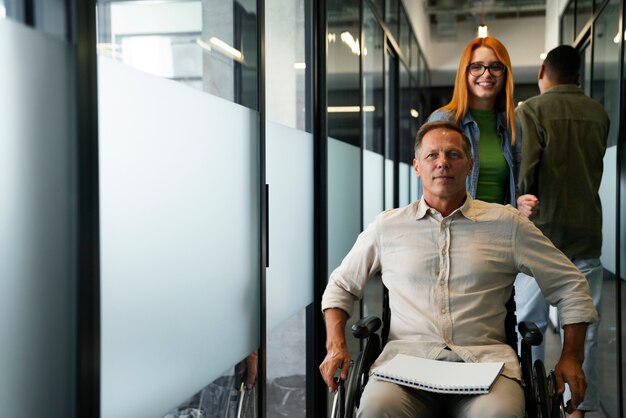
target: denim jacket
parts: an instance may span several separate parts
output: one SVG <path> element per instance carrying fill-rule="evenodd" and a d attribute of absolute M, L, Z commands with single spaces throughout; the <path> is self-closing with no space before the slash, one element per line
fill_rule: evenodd
<path fill-rule="evenodd" d="M 511 143 L 511 132 L 506 125 L 506 114 L 502 112 L 496 114 L 497 131 L 501 139 L 501 147 L 506 161 L 509 167 L 509 183 L 503 204 L 510 204 L 515 207 L 516 205 L 516 187 L 521 160 L 521 143 L 522 137 L 520 124 L 516 122 L 516 143 L 514 147 Z M 472 171 L 466 182 L 467 190 L 473 198 L 475 198 L 477 189 L 480 163 L 479 144 L 480 133 L 477 123 L 468 111 L 459 125 L 471 141 L 472 147 L 472 155 L 474 163 Z M 428 122 L 442 120 L 453 121 L 453 115 L 450 111 L 439 109 L 432 113 L 429 117 Z"/>

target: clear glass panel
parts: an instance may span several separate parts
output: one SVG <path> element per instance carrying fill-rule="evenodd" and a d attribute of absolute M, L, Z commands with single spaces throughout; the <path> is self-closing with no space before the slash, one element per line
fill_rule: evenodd
<path fill-rule="evenodd" d="M 561 23 L 561 43 L 566 44 L 572 44 L 574 40 L 575 34 L 574 20 L 575 14 L 575 0 L 570 0 L 570 2 L 562 16 Z"/>
<path fill-rule="evenodd" d="M 414 154 L 413 150 L 414 142 L 414 136 L 413 132 L 415 126 L 414 119 L 419 116 L 419 111 L 413 107 L 413 95 L 416 93 L 412 89 L 411 79 L 408 71 L 404 65 L 400 65 L 399 68 L 399 129 L 399 161 L 412 165 Z"/>
<path fill-rule="evenodd" d="M 257 30 L 256 0 L 163 0 L 158 2 L 135 0 L 99 0 L 98 5 L 98 51 L 100 55 L 110 57 L 132 67 L 154 75 L 178 81 L 195 88 L 254 109 L 258 109 Z"/>
<path fill-rule="evenodd" d="M 265 0 L 265 13 L 266 23 L 265 27 L 266 79 L 266 105 L 267 119 L 283 125 L 301 130 L 311 131 L 308 121 L 311 116 L 309 100 L 309 81 L 312 68 L 310 60 L 310 52 L 307 47 L 305 30 L 308 26 L 305 20 L 305 0 L 295 0 L 287 2 L 276 0 Z"/>
<path fill-rule="evenodd" d="M 384 7 L 385 5 L 385 0 L 371 0 L 374 5 L 376 13 L 380 16 L 383 16 L 383 13 L 385 9 Z"/>
<path fill-rule="evenodd" d="M 592 97 L 600 102 L 608 113 L 611 121 L 607 151 L 604 160 L 604 171 L 600 190 L 603 212 L 603 231 L 602 262 L 605 271 L 601 309 L 601 321 L 599 325 L 599 340 L 598 345 L 600 380 L 600 400 L 602 408 L 610 416 L 618 416 L 617 372 L 614 366 L 617 362 L 616 307 L 616 242 L 617 236 L 615 191 L 617 184 L 617 146 L 619 123 L 619 44 L 613 41 L 618 31 L 619 18 L 617 5 L 609 4 L 594 24 Z"/>
<path fill-rule="evenodd" d="M 582 30 L 592 17 L 593 15 L 593 0 L 576 0 L 576 16 L 575 20 L 576 24 L 575 33 L 575 37 L 579 35 Z"/>
<path fill-rule="evenodd" d="M 384 77 L 383 73 L 384 57 L 384 33 L 370 9 L 365 2 L 364 7 L 363 34 L 363 52 L 362 56 L 363 68 L 363 95 L 362 99 L 363 121 L 364 148 L 384 155 L 384 132 L 385 128 L 384 119 Z"/>
<path fill-rule="evenodd" d="M 360 0 L 330 0 L 327 4 L 327 23 L 328 27 L 327 42 L 328 53 L 327 58 L 327 73 L 328 135 L 334 138 L 359 147 L 361 142 L 360 131 L 360 107 L 361 103 L 359 85 L 360 32 L 359 25 L 359 8 Z"/>
<path fill-rule="evenodd" d="M 270 330 L 267 335 L 267 382 L 266 386 L 267 396 L 267 417 L 306 417 L 306 357 L 307 345 L 305 336 L 307 327 L 306 322 L 306 309 L 303 308 L 276 327 Z M 268 298 L 267 306 L 270 306 L 274 301 Z M 319 313 L 319 306 L 315 306 L 315 313 Z M 312 286 L 312 276 L 307 285 Z"/>
<path fill-rule="evenodd" d="M 580 55 L 581 59 L 580 77 L 581 83 L 581 87 L 586 95 L 591 96 L 591 85 L 592 81 L 591 76 L 592 54 L 592 49 L 589 42 L 584 47 Z"/>
<path fill-rule="evenodd" d="M 400 21 L 399 38 L 399 45 L 401 52 L 401 57 L 405 64 L 409 65 L 410 61 L 412 32 L 411 27 L 409 23 L 408 17 L 404 9 L 404 7 L 400 7 L 400 16 L 399 23 Z"/>
<path fill-rule="evenodd" d="M 385 20 L 386 24 L 391 36 L 398 42 L 398 36 L 399 24 L 398 26 L 399 18 L 399 0 L 387 0 L 385 6 Z"/>
<path fill-rule="evenodd" d="M 411 58 L 410 69 L 411 77 L 418 80 L 419 74 L 420 56 L 420 52 L 419 45 L 415 36 L 413 34 L 411 37 Z"/>
<path fill-rule="evenodd" d="M 260 295 L 259 254 L 260 231 L 256 214 L 260 209 L 259 160 L 259 116 L 257 112 L 223 99 L 136 70 L 106 57 L 100 57 L 98 63 L 100 196 L 101 232 L 101 315 L 102 319 L 101 374 L 102 416 L 161 416 L 222 374 L 226 369 L 257 349 L 260 337 L 258 318 Z"/>
<path fill-rule="evenodd" d="M 73 237 L 76 231 L 75 138 L 74 70 L 71 45 L 7 19 L 0 19 L 0 44 L 2 92 L 0 96 L 0 194 L 2 201 L 0 212 L 0 264 L 2 268 L 0 283 L 0 407 L 2 417 L 72 417 L 75 368 L 75 290 L 76 243 Z"/>

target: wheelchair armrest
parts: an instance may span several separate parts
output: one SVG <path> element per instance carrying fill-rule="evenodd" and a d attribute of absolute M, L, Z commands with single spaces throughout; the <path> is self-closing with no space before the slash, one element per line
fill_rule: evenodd
<path fill-rule="evenodd" d="M 375 316 L 370 315 L 363 318 L 358 321 L 352 325 L 351 329 L 353 336 L 360 339 L 367 338 L 374 333 L 381 327 L 382 323 L 381 319 Z"/>
<path fill-rule="evenodd" d="M 518 325 L 518 329 L 522 339 L 522 343 L 531 346 L 536 346 L 541 344 L 543 340 L 543 336 L 541 332 L 535 323 L 530 321 L 523 321 Z"/>

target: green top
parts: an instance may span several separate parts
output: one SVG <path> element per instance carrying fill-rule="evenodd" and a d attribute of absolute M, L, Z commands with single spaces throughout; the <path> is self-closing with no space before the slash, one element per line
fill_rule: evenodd
<path fill-rule="evenodd" d="M 509 168 L 502 151 L 501 139 L 497 132 L 496 123 L 496 116 L 495 112 L 475 109 L 470 109 L 470 113 L 476 122 L 480 133 L 479 146 L 479 153 L 480 163 L 476 198 L 487 202 L 498 203 L 503 203 L 505 200 L 505 191 L 507 187 L 509 175 Z"/>

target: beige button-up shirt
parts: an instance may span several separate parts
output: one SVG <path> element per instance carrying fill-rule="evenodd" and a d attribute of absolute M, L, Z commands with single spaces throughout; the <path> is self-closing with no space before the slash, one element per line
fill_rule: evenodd
<path fill-rule="evenodd" d="M 401 353 L 435 359 L 447 346 L 466 362 L 505 361 L 504 375 L 521 380 L 521 373 L 516 353 L 505 342 L 504 319 L 506 315 L 505 304 L 511 293 L 516 274 L 521 271 L 536 279 L 547 300 L 558 308 L 562 325 L 598 320 L 585 278 L 563 254 L 529 221 L 514 208 L 475 200 L 468 195 L 463 206 L 445 218 L 421 200 L 404 207 L 383 212 L 362 232 L 351 250 L 331 276 L 322 300 L 322 309 L 339 308 L 351 315 L 355 301 L 362 297 L 366 282 L 372 274 L 381 271 L 384 285 L 388 288 L 391 317 L 389 340 L 372 370 Z"/>

